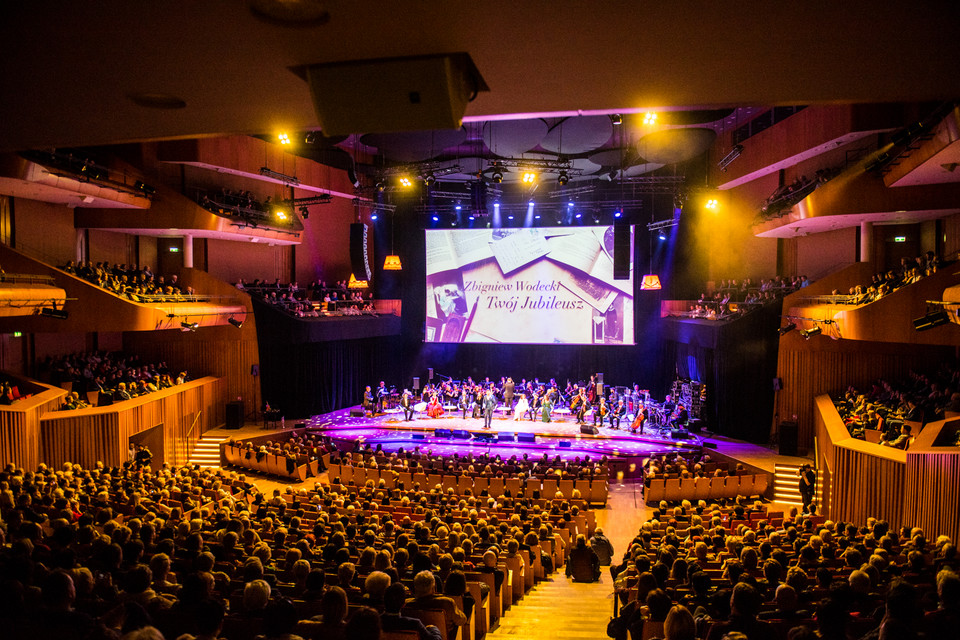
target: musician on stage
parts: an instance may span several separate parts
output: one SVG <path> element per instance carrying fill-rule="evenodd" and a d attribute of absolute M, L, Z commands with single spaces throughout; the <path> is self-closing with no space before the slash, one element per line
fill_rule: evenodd
<path fill-rule="evenodd" d="M 662 406 L 662 410 L 666 416 L 670 416 L 672 415 L 677 406 L 670 395 L 666 395 L 664 402 Z"/>
<path fill-rule="evenodd" d="M 507 377 L 503 385 L 503 401 L 507 409 L 507 415 L 512 410 L 513 400 L 515 392 L 515 383 L 511 377 Z"/>
<path fill-rule="evenodd" d="M 584 424 L 584 417 L 589 403 L 586 392 L 583 388 L 580 388 L 571 403 L 571 411 L 575 414 L 578 424 Z"/>
<path fill-rule="evenodd" d="M 376 402 L 375 413 L 384 413 L 389 392 L 385 386 L 385 382 L 381 381 L 376 391 Z"/>
<path fill-rule="evenodd" d="M 689 415 L 686 409 L 683 405 L 678 403 L 675 410 L 671 416 L 670 424 L 678 428 L 682 428 L 685 427 L 689 419 Z"/>
<path fill-rule="evenodd" d="M 531 421 L 534 421 L 536 416 L 541 412 L 542 407 L 542 403 L 544 399 L 544 391 L 542 387 L 539 387 L 533 392 L 531 402 L 530 400 L 531 414 Z"/>
<path fill-rule="evenodd" d="M 371 388 L 368 384 L 364 389 L 362 404 L 362 406 L 365 416 L 369 411 L 370 417 L 373 417 L 375 408 L 374 405 L 374 397 Z"/>
<path fill-rule="evenodd" d="M 462 411 L 462 418 L 465 419 L 467 412 L 471 407 L 471 394 L 466 384 L 462 387 L 457 407 Z"/>
<path fill-rule="evenodd" d="M 639 406 L 634 419 L 631 425 L 631 430 L 633 434 L 643 434 L 643 428 L 648 419 L 648 411 L 646 407 L 641 405 Z"/>
<path fill-rule="evenodd" d="M 413 398 L 411 393 L 408 389 L 404 389 L 403 393 L 400 400 L 400 405 L 403 410 L 405 421 L 411 421 L 414 413 L 413 402 Z"/>
<path fill-rule="evenodd" d="M 597 384 L 595 380 L 595 375 L 591 375 L 590 380 L 586 387 L 586 396 L 588 401 L 591 405 L 595 405 L 598 401 L 597 392 L 598 391 Z"/>
<path fill-rule="evenodd" d="M 626 412 L 626 406 L 623 398 L 620 398 L 609 414 L 610 427 L 619 430 L 621 420 Z"/>
<path fill-rule="evenodd" d="M 477 418 L 481 417 L 484 394 L 484 388 L 482 384 L 477 384 L 473 390 L 472 403 L 471 407 L 472 411 L 472 417 Z"/>
<path fill-rule="evenodd" d="M 594 426 L 602 426 L 609 410 L 605 399 L 601 396 L 599 399 L 599 403 L 594 409 L 593 416 L 594 422 Z"/>

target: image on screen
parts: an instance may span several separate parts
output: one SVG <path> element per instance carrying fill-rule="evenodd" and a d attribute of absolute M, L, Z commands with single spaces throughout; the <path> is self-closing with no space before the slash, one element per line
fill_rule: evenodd
<path fill-rule="evenodd" d="M 613 279 L 614 228 L 606 227 L 426 230 L 426 342 L 512 343 L 529 344 L 633 344 L 633 230 L 630 226 L 630 279 L 618 280 Z"/>

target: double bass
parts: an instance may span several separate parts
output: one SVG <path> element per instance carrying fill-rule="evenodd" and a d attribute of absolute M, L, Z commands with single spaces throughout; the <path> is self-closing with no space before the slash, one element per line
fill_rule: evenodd
<path fill-rule="evenodd" d="M 643 427 L 647 420 L 647 411 L 645 407 L 641 407 L 641 409 L 637 412 L 635 417 L 632 423 L 630 429 L 635 434 L 639 431 L 642 435 L 643 431 Z"/>

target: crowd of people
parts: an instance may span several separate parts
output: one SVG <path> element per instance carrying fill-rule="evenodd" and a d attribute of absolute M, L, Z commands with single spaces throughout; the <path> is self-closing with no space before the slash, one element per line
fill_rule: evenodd
<path fill-rule="evenodd" d="M 7 466 L 0 473 L 0 609 L 6 638 L 114 639 L 119 638 L 287 638 L 378 638 L 381 630 L 414 629 L 422 639 L 440 640 L 440 629 L 423 626 L 415 617 L 418 609 L 441 610 L 449 639 L 487 600 L 497 598 L 508 583 L 503 567 L 532 557 L 537 565 L 556 556 L 540 554 L 564 540 L 554 528 L 572 520 L 570 502 L 489 496 L 485 498 L 439 491 L 331 484 L 261 493 L 241 475 L 192 467 L 157 469 L 130 462 L 121 467 L 85 469 L 67 462 L 59 470 L 42 465 L 34 472 Z M 485 575 L 479 601 L 470 594 L 467 575 Z"/>
<path fill-rule="evenodd" d="M 297 282 L 281 283 L 278 278 L 272 282 L 256 279 L 248 283 L 240 279 L 234 285 L 239 289 L 259 297 L 270 304 L 300 318 L 309 318 L 333 316 L 375 314 L 372 292 L 365 295 L 361 290 L 349 290 L 345 281 L 336 283 L 336 286 L 328 287 L 325 282 L 319 281 L 312 283 L 306 288 L 301 288 Z"/>
<path fill-rule="evenodd" d="M 880 431 L 881 443 L 905 449 L 916 435 L 914 427 L 944 418 L 947 412 L 960 413 L 960 366 L 956 363 L 943 363 L 934 372 L 926 374 L 911 371 L 907 379 L 898 383 L 878 378 L 867 390 L 859 390 L 852 385 L 842 394 L 834 394 L 833 401 L 847 428 L 854 437 L 864 438 L 867 431 Z"/>
<path fill-rule="evenodd" d="M 758 306 L 781 299 L 785 295 L 806 287 L 811 283 L 805 274 L 793 278 L 780 276 L 767 279 L 761 279 L 759 284 L 748 278 L 739 281 L 735 279 L 721 280 L 718 286 L 710 292 L 703 292 L 697 302 L 679 316 L 684 317 L 717 320 L 726 320 L 741 316 Z"/>
<path fill-rule="evenodd" d="M 336 448 L 328 438 L 319 438 L 311 434 L 300 434 L 292 433 L 287 435 L 285 439 L 268 440 L 261 445 L 255 445 L 248 441 L 229 439 L 229 444 L 240 448 L 246 458 L 252 458 L 260 461 L 265 455 L 270 454 L 282 457 L 286 460 L 288 465 L 299 465 L 318 460 L 318 471 L 321 472 L 325 470 L 321 461 L 325 454 L 335 452 Z"/>
<path fill-rule="evenodd" d="M 859 284 L 849 288 L 846 296 L 838 290 L 833 290 L 829 301 L 842 304 L 861 305 L 882 299 L 900 288 L 913 284 L 935 273 L 943 264 L 940 258 L 931 250 L 913 259 L 903 258 L 898 268 L 885 271 L 873 275 L 869 284 Z"/>
<path fill-rule="evenodd" d="M 41 374 L 47 375 L 52 385 L 62 387 L 69 385 L 70 392 L 60 408 L 64 410 L 88 407 L 87 392 L 98 391 L 101 398 L 108 397 L 113 401 L 118 402 L 182 384 L 188 380 L 187 372 L 170 369 L 165 362 L 153 363 L 143 363 L 138 356 L 117 352 L 80 352 L 55 359 L 49 358 L 41 363 Z"/>
<path fill-rule="evenodd" d="M 767 517 L 764 505 L 742 503 L 727 507 L 686 502 L 676 508 L 659 508 L 644 522 L 621 560 L 610 568 L 622 608 L 607 628 L 608 637 L 623 640 L 629 630 L 634 638 L 660 637 L 675 640 L 746 638 L 750 640 L 807 639 L 848 640 L 852 638 L 910 639 L 956 637 L 960 613 L 960 562 L 953 541 L 943 535 L 931 541 L 921 529 L 907 527 L 897 530 L 884 521 L 870 519 L 862 526 L 790 512 L 776 527 Z"/>
<path fill-rule="evenodd" d="M 107 262 L 92 263 L 87 261 L 75 262 L 71 260 L 58 268 L 83 279 L 97 286 L 134 302 L 181 302 L 195 299 L 196 293 L 191 287 L 181 287 L 176 274 L 166 277 L 155 274 L 148 265 L 140 267 L 123 264 L 111 264 Z"/>
<path fill-rule="evenodd" d="M 710 455 L 700 451 L 678 451 L 653 455 L 646 459 L 642 468 L 645 487 L 649 487 L 651 480 L 658 478 L 695 478 L 720 477 L 746 475 L 748 471 L 743 463 L 731 463 L 723 461 L 714 461 Z"/>

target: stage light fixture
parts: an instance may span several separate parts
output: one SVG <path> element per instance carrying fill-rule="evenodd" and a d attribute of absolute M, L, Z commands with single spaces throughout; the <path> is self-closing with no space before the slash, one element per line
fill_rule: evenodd
<path fill-rule="evenodd" d="M 59 319 L 68 319 L 68 314 L 66 311 L 58 309 L 55 307 L 43 307 L 40 311 L 41 316 L 49 317 Z"/>
<path fill-rule="evenodd" d="M 822 334 L 822 329 L 818 324 L 812 328 L 800 331 L 800 335 L 805 339 L 808 340 L 812 337 Z"/>
<path fill-rule="evenodd" d="M 613 114 L 611 117 L 611 121 L 613 125 L 621 125 L 623 121 L 621 115 L 619 114 Z"/>
<path fill-rule="evenodd" d="M 308 207 L 305 206 L 301 206 L 299 210 L 301 214 L 303 219 L 307 219 L 309 216 L 309 211 Z"/>
<path fill-rule="evenodd" d="M 196 322 L 191 323 L 187 321 L 182 321 L 181 324 L 182 331 L 192 331 L 190 332 L 196 331 L 200 324 Z"/>
<path fill-rule="evenodd" d="M 412 182 L 410 178 L 405 176 L 404 176 L 399 179 L 400 185 L 404 187 L 408 187 L 412 186 Z"/>
<path fill-rule="evenodd" d="M 569 176 L 566 171 L 562 171 L 559 175 L 557 181 L 560 186 L 564 186 L 568 184 L 569 180 Z"/>
<path fill-rule="evenodd" d="M 436 178 L 434 174 L 430 172 L 423 178 L 424 184 L 428 187 L 432 187 L 436 182 Z"/>
<path fill-rule="evenodd" d="M 281 209 L 276 209 L 274 213 L 276 218 L 283 221 L 287 220 L 288 218 L 286 211 L 285 211 Z"/>
<path fill-rule="evenodd" d="M 526 184 L 532 184 L 536 182 L 537 176 L 536 172 L 528 170 L 525 170 L 522 175 L 522 182 Z"/>
<path fill-rule="evenodd" d="M 375 185 L 376 190 L 379 192 L 383 192 L 386 188 L 386 184 L 382 180 L 378 180 Z"/>
<path fill-rule="evenodd" d="M 656 124 L 658 120 L 658 114 L 654 112 L 646 112 L 643 117 L 643 126 L 652 126 Z"/>
<path fill-rule="evenodd" d="M 622 216 L 622 210 L 618 209 L 619 210 L 616 210 L 614 214 L 614 218 L 621 218 Z"/>
<path fill-rule="evenodd" d="M 779 335 L 782 336 L 796 329 L 796 323 L 791 322 L 779 328 L 778 331 Z"/>
<path fill-rule="evenodd" d="M 582 218 L 582 214 L 581 213 L 578 213 L 574 215 L 576 219 L 580 219 Z"/>
<path fill-rule="evenodd" d="M 437 222 L 439 221 L 439 217 L 437 215 L 433 215 L 432 218 L 433 222 Z"/>
<path fill-rule="evenodd" d="M 280 144 L 285 145 L 290 145 L 291 141 L 288 134 L 282 131 L 278 136 Z"/>
<path fill-rule="evenodd" d="M 234 317 L 230 317 L 227 322 L 238 329 L 241 329 L 243 325 L 243 321 L 242 320 L 238 320 Z"/>
<path fill-rule="evenodd" d="M 661 232 L 658 236 L 658 238 L 660 241 L 664 241 L 666 240 L 666 236 Z"/>
<path fill-rule="evenodd" d="M 924 331 L 950 323 L 948 311 L 941 308 L 927 313 L 922 317 L 913 320 L 914 327 L 916 331 Z"/>
<path fill-rule="evenodd" d="M 504 177 L 502 172 L 499 169 L 491 174 L 491 180 L 496 184 L 502 183 Z"/>
<path fill-rule="evenodd" d="M 377 213 L 373 213 L 371 216 L 371 220 L 373 221 L 377 221 L 378 219 L 378 215 Z"/>
<path fill-rule="evenodd" d="M 715 210 L 719 208 L 719 203 L 717 199 L 713 198 L 707 200 L 705 204 L 705 208 L 709 210 Z"/>
<path fill-rule="evenodd" d="M 462 205 L 459 203 L 458 202 L 455 206 L 455 210 L 459 211 L 462 210 Z"/>

